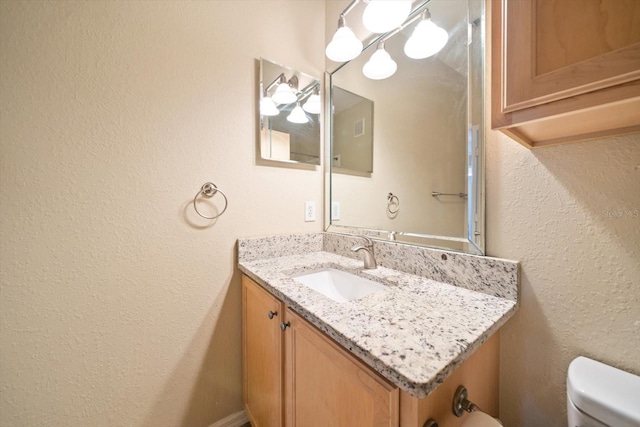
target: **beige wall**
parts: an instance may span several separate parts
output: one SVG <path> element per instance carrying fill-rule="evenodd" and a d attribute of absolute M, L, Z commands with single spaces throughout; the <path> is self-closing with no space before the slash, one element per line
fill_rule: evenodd
<path fill-rule="evenodd" d="M 262 56 L 320 77 L 324 67 L 324 3 L 320 1 L 257 1 L 163 2 L 0 2 L 1 282 L 0 425 L 15 426 L 205 426 L 241 408 L 240 319 L 240 280 L 235 265 L 235 241 L 242 236 L 321 230 L 321 222 L 303 223 L 304 200 L 322 201 L 321 171 L 255 166 L 256 125 L 255 108 L 257 73 L 255 58 Z M 212 180 L 229 196 L 229 210 L 214 224 L 196 217 L 189 203 L 201 185 Z"/>
<path fill-rule="evenodd" d="M 566 371 L 571 360 L 579 355 L 585 355 L 640 375 L 640 134 L 539 149 L 530 151 L 502 134 L 489 131 L 487 146 L 487 251 L 489 255 L 520 260 L 522 264 L 520 309 L 503 329 L 501 343 L 501 416 L 506 426 L 566 426 Z"/>
<path fill-rule="evenodd" d="M 241 408 L 239 275 L 234 268 L 236 237 L 319 230 L 322 224 L 301 221 L 304 200 L 322 201 L 320 172 L 255 166 L 255 58 L 263 56 L 318 76 L 323 69 L 323 2 L 265 2 L 255 0 L 238 11 L 237 2 L 102 2 L 72 3 L 0 2 L 0 222 L 1 227 L 0 358 L 0 424 L 15 426 L 53 425 L 204 426 Z M 567 364 L 580 353 L 640 374 L 640 218 L 625 217 L 624 210 L 640 210 L 640 134 L 530 151 L 499 133 L 489 132 L 487 147 L 488 254 L 522 260 L 522 306 L 502 331 L 501 414 L 506 426 L 565 426 L 565 382 Z M 189 203 L 200 184 L 212 179 L 229 195 L 230 209 L 211 227 L 194 215 Z"/>
<path fill-rule="evenodd" d="M 566 426 L 566 376 L 569 363 L 577 356 L 583 355 L 640 375 L 640 134 L 630 135 L 529 150 L 499 132 L 488 130 L 486 145 L 486 182 L 487 254 L 521 261 L 520 309 L 503 328 L 501 335 L 500 416 L 506 427 Z M 490 96 L 484 107 L 490 112 Z M 490 87 L 489 75 L 486 88 Z"/>

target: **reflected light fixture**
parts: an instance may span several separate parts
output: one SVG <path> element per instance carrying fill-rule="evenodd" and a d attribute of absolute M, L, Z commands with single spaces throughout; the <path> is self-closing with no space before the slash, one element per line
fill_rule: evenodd
<path fill-rule="evenodd" d="M 301 124 L 307 123 L 309 121 L 299 102 L 298 101 L 296 105 L 287 118 L 287 121 L 294 123 Z"/>
<path fill-rule="evenodd" d="M 393 75 L 397 69 L 397 64 L 391 57 L 384 47 L 384 42 L 380 42 L 378 45 L 376 50 L 371 57 L 368 62 L 364 65 L 362 70 L 364 75 L 369 78 L 375 80 L 380 80 L 385 79 Z"/>
<path fill-rule="evenodd" d="M 366 29 L 374 33 L 384 33 L 392 30 L 403 24 L 411 12 L 412 4 L 412 0 L 368 0 L 368 3 L 363 14 L 363 23 Z"/>
<path fill-rule="evenodd" d="M 427 8 L 422 15 L 422 19 L 415 28 L 411 36 L 405 44 L 404 49 L 405 54 L 410 58 L 415 59 L 422 59 L 434 55 L 444 47 L 448 40 L 448 32 L 431 21 L 431 14 Z"/>
<path fill-rule="evenodd" d="M 320 114 L 321 110 L 321 102 L 320 97 L 318 93 L 318 89 L 315 89 L 313 94 L 310 95 L 307 100 L 302 106 L 303 110 L 309 113 L 314 114 Z"/>
<path fill-rule="evenodd" d="M 277 104 L 289 104 L 293 103 L 297 101 L 297 97 L 294 90 L 297 90 L 298 80 L 296 76 L 293 76 L 289 81 L 285 81 L 279 84 L 275 92 L 272 97 L 273 102 Z"/>
<path fill-rule="evenodd" d="M 265 95 L 260 101 L 260 114 L 264 116 L 277 116 L 280 112 L 271 98 Z"/>
<path fill-rule="evenodd" d="M 331 41 L 327 46 L 325 52 L 327 57 L 331 60 L 337 62 L 345 62 L 355 58 L 361 53 L 363 46 L 362 42 L 358 39 L 350 28 L 346 24 L 345 18 L 341 15 L 338 22 L 338 28 Z"/>

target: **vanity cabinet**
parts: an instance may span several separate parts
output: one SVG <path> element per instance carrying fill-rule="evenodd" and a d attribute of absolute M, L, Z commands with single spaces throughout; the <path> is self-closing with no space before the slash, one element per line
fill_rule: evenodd
<path fill-rule="evenodd" d="M 499 333 L 495 334 L 481 346 L 440 385 L 425 398 L 416 398 L 396 387 L 248 277 L 242 276 L 243 312 L 243 372 L 245 409 L 253 427 L 323 427 L 327 426 L 346 427 L 421 427 L 430 417 L 438 421 L 440 427 L 460 427 L 465 419 L 455 417 L 451 410 L 453 396 L 458 386 L 463 385 L 468 389 L 469 399 L 492 416 L 498 416 Z"/>
<path fill-rule="evenodd" d="M 283 426 L 283 356 L 282 333 L 280 326 L 284 310 L 284 304 L 245 276 L 242 280 L 243 318 L 243 384 L 245 409 L 254 427 L 261 426 Z"/>
<path fill-rule="evenodd" d="M 288 309 L 285 311 L 288 327 L 284 335 L 285 347 L 285 383 L 286 407 L 285 425 L 303 427 L 348 426 L 398 427 L 398 402 L 399 390 L 359 361 L 294 312 Z"/>
<path fill-rule="evenodd" d="M 399 390 L 350 354 L 246 276 L 243 276 L 243 337 L 244 393 L 245 409 L 253 427 L 321 427 L 325 426 L 398 427 Z M 270 318 L 272 311 L 278 314 Z"/>
<path fill-rule="evenodd" d="M 596 0 L 490 0 L 492 101 L 492 128 L 501 130 L 529 148 L 619 134 L 640 132 L 640 2 L 633 0 L 600 1 Z"/>

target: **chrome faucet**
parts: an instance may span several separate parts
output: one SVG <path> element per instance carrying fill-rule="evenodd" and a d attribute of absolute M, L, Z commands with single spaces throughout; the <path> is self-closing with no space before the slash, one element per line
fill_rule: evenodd
<path fill-rule="evenodd" d="M 358 252 L 363 250 L 364 256 L 364 269 L 373 269 L 377 268 L 377 263 L 375 259 L 374 254 L 373 242 L 367 237 L 361 236 L 365 241 L 365 245 L 356 245 L 351 248 L 351 251 Z"/>

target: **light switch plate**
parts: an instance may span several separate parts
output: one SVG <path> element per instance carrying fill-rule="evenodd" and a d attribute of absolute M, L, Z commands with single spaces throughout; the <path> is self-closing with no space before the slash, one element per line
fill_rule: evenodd
<path fill-rule="evenodd" d="M 339 202 L 332 202 L 331 207 L 331 221 L 336 220 L 334 221 L 340 220 L 341 214 L 341 203 Z"/>
<path fill-rule="evenodd" d="M 306 202 L 305 203 L 305 211 L 304 216 L 305 222 L 312 222 L 316 220 L 316 205 L 315 201 L 308 201 Z"/>

